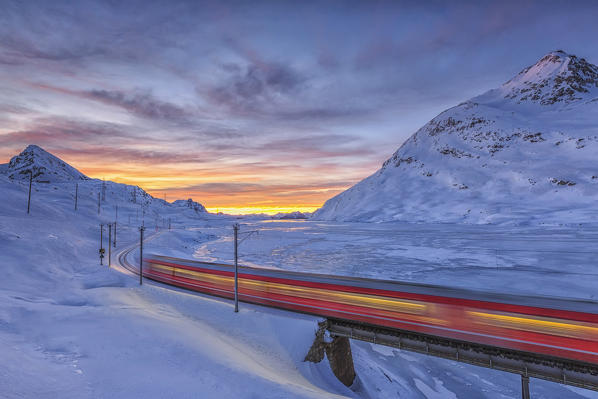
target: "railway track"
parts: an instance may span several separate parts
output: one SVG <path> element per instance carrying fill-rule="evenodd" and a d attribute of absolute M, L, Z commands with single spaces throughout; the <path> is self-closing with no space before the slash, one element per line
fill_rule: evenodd
<path fill-rule="evenodd" d="M 136 265 L 128 258 L 135 250 L 139 248 L 139 242 L 135 242 L 119 250 L 116 254 L 117 265 L 116 266 L 121 268 L 123 272 L 129 274 L 139 276 L 139 268 L 138 264 Z M 144 243 L 152 240 L 162 234 L 162 231 L 148 236 L 144 239 Z"/>

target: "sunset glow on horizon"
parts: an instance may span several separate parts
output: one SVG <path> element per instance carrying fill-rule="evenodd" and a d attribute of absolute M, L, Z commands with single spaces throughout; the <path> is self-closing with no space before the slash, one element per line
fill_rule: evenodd
<path fill-rule="evenodd" d="M 271 215 L 275 215 L 279 213 L 304 212 L 313 212 L 320 207 L 318 206 L 313 207 L 305 206 L 292 206 L 288 207 L 276 207 L 272 208 L 268 207 L 257 207 L 235 208 L 207 208 L 208 211 L 214 213 L 221 213 L 233 215 L 263 214 Z"/>
<path fill-rule="evenodd" d="M 7 162 L 30 144 L 36 144 L 59 157 L 90 177 L 137 185 L 156 197 L 171 200 L 192 198 L 211 210 L 235 213 L 268 213 L 315 210 L 330 198 L 372 174 L 420 127 L 445 109 L 499 85 L 550 50 L 561 48 L 580 54 L 595 54 L 593 41 L 578 41 L 580 27 L 595 23 L 582 7 L 567 7 L 571 19 L 559 19 L 558 4 L 473 2 L 462 8 L 440 3 L 421 5 L 417 2 L 220 2 L 200 1 L 146 2 L 58 1 L 5 2 L 0 20 L 0 163 Z M 542 26 L 554 27 L 549 33 Z"/>
<path fill-rule="evenodd" d="M 242 214 L 261 213 L 266 214 L 287 213 L 296 211 L 305 212 L 312 212 L 321 207 L 326 200 L 350 187 L 351 183 L 330 184 L 324 185 L 310 176 L 319 172 L 313 168 L 299 173 L 289 173 L 287 177 L 292 176 L 297 183 L 285 183 L 283 179 L 271 178 L 258 168 L 255 170 L 249 167 L 235 171 L 204 168 L 206 169 L 177 170 L 175 166 L 164 165 L 162 170 L 148 169 L 140 165 L 122 163 L 122 169 L 113 165 L 96 163 L 73 154 L 73 156 L 62 156 L 58 150 L 55 154 L 91 178 L 103 179 L 130 185 L 137 185 L 153 196 L 171 202 L 175 200 L 191 198 L 205 206 L 211 212 L 221 212 L 231 214 Z M 78 168 L 78 164 L 91 164 L 91 166 Z M 226 184 L 221 180 L 227 179 Z"/>

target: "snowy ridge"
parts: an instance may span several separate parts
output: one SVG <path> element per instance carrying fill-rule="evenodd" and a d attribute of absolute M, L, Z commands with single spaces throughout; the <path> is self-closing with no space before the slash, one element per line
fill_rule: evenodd
<path fill-rule="evenodd" d="M 329 200 L 315 213 L 314 218 L 329 220 L 383 221 L 397 220 L 484 223 L 514 222 L 519 223 L 583 223 L 598 214 L 598 161 L 595 156 L 598 152 L 598 67 L 576 57 L 559 51 L 550 53 L 502 86 L 445 111 L 426 124 L 412 136 L 385 162 L 380 170 L 344 192 Z"/>
<path fill-rule="evenodd" d="M 589 93 L 598 86 L 598 67 L 589 63 L 584 58 L 580 59 L 573 55 L 569 55 L 560 50 L 548 54 L 534 65 L 525 69 L 512 79 L 501 87 L 501 91 L 505 93 L 505 98 L 515 99 L 518 103 L 527 101 L 536 102 L 542 105 L 550 105 L 561 102 L 569 103 L 587 98 Z"/>
<path fill-rule="evenodd" d="M 172 204 L 152 196 L 140 187 L 96 179 L 91 179 L 67 163 L 36 145 L 30 145 L 18 155 L 12 158 L 9 163 L 0 165 L 0 178 L 16 183 L 29 180 L 30 172 L 34 182 L 46 185 L 45 190 L 63 190 L 69 192 L 74 196 L 76 183 L 79 199 L 88 198 L 93 201 L 100 199 L 100 206 L 110 203 L 114 206 L 118 204 L 138 205 L 141 209 L 141 216 L 147 211 L 149 221 L 154 216 L 164 212 L 170 208 L 177 209 L 179 213 L 183 213 L 190 209 L 188 217 L 206 216 L 207 211 L 203 205 L 192 200 L 176 200 Z M 40 186 L 36 186 L 36 190 L 40 189 Z"/>
<path fill-rule="evenodd" d="M 34 181 L 48 183 L 81 180 L 89 180 L 89 178 L 77 170 L 60 159 L 49 153 L 38 146 L 34 145 L 30 145 L 18 155 L 12 158 L 9 163 L 0 168 L 0 173 L 6 173 L 11 180 L 20 180 L 29 179 L 31 173 Z"/>
<path fill-rule="evenodd" d="M 311 216 L 311 212 L 306 212 L 294 211 L 296 212 L 282 213 L 278 213 L 270 217 L 273 219 L 307 219 Z"/>
<path fill-rule="evenodd" d="M 207 212 L 206 208 L 201 204 L 195 201 L 194 202 L 192 198 L 190 198 L 186 200 L 175 200 L 172 204 L 172 205 L 180 207 L 192 209 L 194 212 L 199 213 L 203 213 Z"/>

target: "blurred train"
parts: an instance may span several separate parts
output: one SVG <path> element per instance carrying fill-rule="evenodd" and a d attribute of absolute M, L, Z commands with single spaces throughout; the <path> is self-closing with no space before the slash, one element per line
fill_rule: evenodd
<path fill-rule="evenodd" d="M 504 295 L 427 285 L 361 278 L 346 277 L 239 266 L 238 282 L 239 300 L 294 311 L 441 337 L 590 363 L 598 365 L 598 303 L 580 300 Z M 150 255 L 144 262 L 143 277 L 195 291 L 228 298 L 234 298 L 234 271 L 232 265 L 192 261 L 162 256 Z"/>

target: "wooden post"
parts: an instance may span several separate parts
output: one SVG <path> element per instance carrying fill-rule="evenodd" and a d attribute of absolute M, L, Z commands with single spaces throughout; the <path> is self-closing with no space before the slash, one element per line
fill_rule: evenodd
<path fill-rule="evenodd" d="M 100 236 L 100 247 L 99 251 L 100 255 L 100 264 L 103 265 L 104 250 L 103 247 L 103 224 L 100 224 L 101 233 Z"/>
<path fill-rule="evenodd" d="M 141 226 L 139 229 L 140 233 L 140 262 L 139 269 L 140 285 L 142 285 L 143 264 L 143 239 L 145 227 Z"/>
<path fill-rule="evenodd" d="M 117 229 L 118 211 L 118 205 L 115 205 L 115 214 L 114 231 L 114 240 L 113 245 L 115 249 L 116 247 L 116 239 Z"/>
<path fill-rule="evenodd" d="M 29 188 L 28 201 L 27 214 L 31 213 L 30 212 L 30 202 L 31 198 L 32 180 L 32 170 L 30 170 L 30 177 Z"/>
<path fill-rule="evenodd" d="M 111 265 L 111 251 L 112 245 L 111 247 L 112 235 L 112 224 L 108 223 L 110 224 L 107 224 L 109 232 L 108 249 L 108 267 L 112 266 Z"/>

